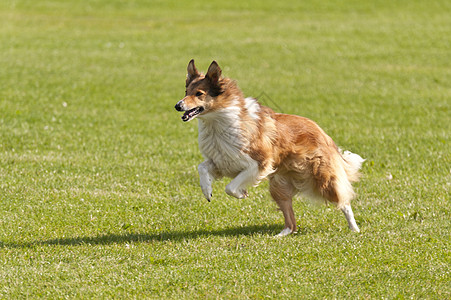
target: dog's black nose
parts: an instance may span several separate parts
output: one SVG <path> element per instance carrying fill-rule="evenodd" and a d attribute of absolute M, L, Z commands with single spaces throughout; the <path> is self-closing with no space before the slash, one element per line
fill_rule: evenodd
<path fill-rule="evenodd" d="M 180 102 L 179 102 L 175 105 L 175 109 L 178 111 L 183 111 L 182 107 Z"/>

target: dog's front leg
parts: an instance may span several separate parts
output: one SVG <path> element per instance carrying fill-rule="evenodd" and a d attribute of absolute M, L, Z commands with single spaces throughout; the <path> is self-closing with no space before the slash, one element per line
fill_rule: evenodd
<path fill-rule="evenodd" d="M 255 184 L 259 175 L 259 168 L 257 162 L 252 161 L 247 169 L 242 171 L 227 185 L 225 190 L 228 195 L 235 197 L 239 199 L 242 199 L 248 196 L 246 188 L 251 185 Z"/>
<path fill-rule="evenodd" d="M 200 179 L 200 185 L 203 193 L 207 200 L 210 202 L 212 195 L 212 186 L 213 178 L 212 174 L 214 173 L 214 167 L 211 162 L 211 161 L 207 160 L 198 165 L 198 171 Z"/>

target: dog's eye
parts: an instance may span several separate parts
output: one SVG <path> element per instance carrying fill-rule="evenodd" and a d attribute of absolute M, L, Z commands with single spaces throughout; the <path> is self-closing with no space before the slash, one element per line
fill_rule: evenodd
<path fill-rule="evenodd" d="M 198 97 L 199 97 L 203 95 L 203 93 L 199 91 L 196 93 L 197 98 Z"/>

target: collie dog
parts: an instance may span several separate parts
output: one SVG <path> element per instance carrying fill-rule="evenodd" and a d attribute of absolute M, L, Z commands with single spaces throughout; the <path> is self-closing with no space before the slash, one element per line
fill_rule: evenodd
<path fill-rule="evenodd" d="M 276 113 L 271 109 L 261 105 L 255 98 L 246 98 L 233 80 L 221 76 L 222 71 L 216 61 L 212 62 L 205 76 L 197 71 L 193 59 L 188 63 L 187 72 L 185 97 L 175 105 L 175 110 L 184 112 L 181 118 L 186 122 L 195 118 L 199 118 L 198 135 L 198 142 L 200 150 L 205 159 L 198 167 L 201 189 L 208 202 L 212 196 L 212 181 L 224 177 L 233 178 L 224 191 L 229 195 L 241 199 L 248 196 L 248 186 L 255 186 L 265 178 L 269 178 L 270 194 L 284 215 L 285 227 L 277 236 L 286 236 L 296 231 L 296 222 L 291 200 L 297 193 L 334 203 L 343 212 L 352 231 L 359 232 L 350 203 L 351 199 L 355 196 L 351 183 L 358 181 L 360 168 L 364 160 L 358 155 L 347 151 L 342 152 L 328 135 L 313 121 L 300 116 Z"/>

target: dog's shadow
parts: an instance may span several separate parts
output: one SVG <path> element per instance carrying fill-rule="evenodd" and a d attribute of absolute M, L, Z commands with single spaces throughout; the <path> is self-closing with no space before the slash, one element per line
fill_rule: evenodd
<path fill-rule="evenodd" d="M 107 234 L 96 236 L 59 238 L 47 240 L 20 243 L 4 243 L 0 242 L 0 247 L 7 248 L 25 248 L 39 246 L 52 246 L 56 245 L 65 246 L 92 245 L 126 244 L 135 243 L 145 243 L 171 241 L 180 241 L 194 239 L 211 236 L 250 236 L 258 234 L 272 236 L 282 229 L 280 225 L 251 225 L 253 226 L 233 227 L 215 230 L 209 230 L 205 229 L 186 231 L 165 231 L 153 234 L 137 233 L 111 234 Z"/>

